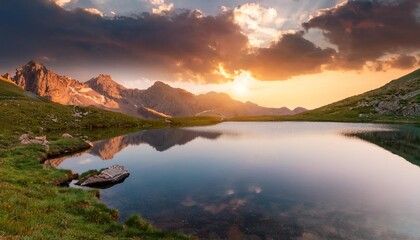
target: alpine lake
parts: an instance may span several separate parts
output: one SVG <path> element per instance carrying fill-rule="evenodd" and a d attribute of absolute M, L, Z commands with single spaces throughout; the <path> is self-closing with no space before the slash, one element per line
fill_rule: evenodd
<path fill-rule="evenodd" d="M 132 173 L 124 182 L 101 190 L 101 201 L 120 212 L 122 222 L 131 214 L 139 214 L 160 229 L 181 232 L 202 239 L 414 239 L 420 239 L 420 127 L 402 125 L 312 122 L 227 122 L 206 127 L 174 128 L 147 130 L 96 142 L 91 150 L 68 157 L 49 160 L 48 163 L 59 168 L 69 169 L 80 174 L 91 169 L 101 169 L 116 164 L 124 166 Z"/>

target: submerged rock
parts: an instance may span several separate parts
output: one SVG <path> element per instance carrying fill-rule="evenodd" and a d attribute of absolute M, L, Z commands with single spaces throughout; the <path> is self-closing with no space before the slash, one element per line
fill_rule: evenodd
<path fill-rule="evenodd" d="M 95 174 L 83 179 L 79 180 L 76 184 L 76 185 L 92 187 L 107 188 L 119 183 L 123 182 L 130 174 L 127 169 L 126 169 L 122 166 L 118 165 L 114 165 L 110 167 L 100 171 L 99 173 Z"/>

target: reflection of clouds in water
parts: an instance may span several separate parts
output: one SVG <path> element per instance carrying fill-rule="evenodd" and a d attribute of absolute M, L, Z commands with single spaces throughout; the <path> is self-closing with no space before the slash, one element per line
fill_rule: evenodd
<path fill-rule="evenodd" d="M 192 197 L 189 196 L 181 202 L 181 205 L 185 207 L 190 207 L 199 206 L 203 210 L 212 214 L 218 214 L 225 210 L 234 211 L 243 206 L 247 203 L 247 200 L 242 198 L 237 198 L 233 199 L 226 203 L 215 204 L 203 203 L 199 203 L 192 198 Z"/>
<path fill-rule="evenodd" d="M 198 204 L 197 203 L 197 202 L 190 197 L 187 197 L 186 199 L 181 202 L 181 206 L 182 205 L 186 207 L 192 207 Z"/>
<path fill-rule="evenodd" d="M 87 158 L 85 159 L 81 159 L 78 163 L 82 165 L 87 164 L 92 162 L 92 159 L 91 158 Z"/>
<path fill-rule="evenodd" d="M 250 185 L 248 188 L 248 190 L 249 192 L 258 194 L 262 192 L 263 191 L 261 187 L 257 185 Z"/>
<path fill-rule="evenodd" d="M 235 191 L 232 189 L 228 189 L 227 191 L 226 189 L 225 196 L 230 196 L 235 194 Z"/>
<path fill-rule="evenodd" d="M 217 214 L 221 212 L 227 208 L 228 204 L 218 204 L 220 205 L 212 204 L 207 204 L 209 205 L 204 205 L 202 206 L 204 210 L 205 211 L 209 212 L 213 214 Z"/>
<path fill-rule="evenodd" d="M 217 214 L 225 210 L 235 211 L 239 208 L 243 206 L 247 203 L 247 200 L 245 199 L 234 199 L 227 203 L 217 204 L 204 204 L 200 205 L 203 209 L 205 211 L 209 212 L 213 214 Z"/>

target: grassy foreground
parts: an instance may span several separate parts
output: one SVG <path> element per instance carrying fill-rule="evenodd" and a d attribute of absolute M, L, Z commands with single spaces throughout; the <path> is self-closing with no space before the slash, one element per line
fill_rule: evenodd
<path fill-rule="evenodd" d="M 36 96 L 22 90 L 10 82 L 0 79 L 0 207 L 0 239 L 188 239 L 190 238 L 176 233 L 160 231 L 138 216 L 132 216 L 122 224 L 117 222 L 119 215 L 117 211 L 99 202 L 99 191 L 93 190 L 89 191 L 58 186 L 73 176 L 69 170 L 62 170 L 42 165 L 41 162 L 49 157 L 65 153 L 80 151 L 90 146 L 80 138 L 93 141 L 144 129 L 163 127 L 176 127 L 214 124 L 221 121 L 217 118 L 200 117 L 196 118 L 181 118 L 173 119 L 169 122 L 162 121 L 148 121 L 113 112 L 87 107 L 64 106 Z M 50 143 L 48 148 L 39 144 L 23 145 L 19 143 L 19 136 L 26 132 L 33 136 L 40 136 L 45 135 Z M 60 137 L 64 133 L 69 133 L 76 137 L 72 139 L 64 139 Z"/>
<path fill-rule="evenodd" d="M 128 239 L 132 238 L 149 239 L 189 239 L 179 234 L 159 231 L 139 217 L 135 216 L 128 219 L 123 225 L 116 222 L 119 216 L 117 211 L 107 207 L 98 200 L 99 191 L 93 190 L 89 191 L 56 186 L 71 177 L 71 171 L 61 170 L 41 165 L 39 160 L 47 158 L 48 153 L 42 145 L 32 144 L 33 145 L 15 147 L 11 149 L 0 151 L 0 239 Z M 78 149 L 86 146 L 84 142 L 78 139 L 70 139 L 68 140 L 58 140 L 51 143 L 51 147 L 61 151 Z"/>

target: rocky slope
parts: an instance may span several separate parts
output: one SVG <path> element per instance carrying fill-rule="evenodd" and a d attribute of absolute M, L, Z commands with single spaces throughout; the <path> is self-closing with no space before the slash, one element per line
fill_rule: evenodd
<path fill-rule="evenodd" d="M 287 108 L 265 108 L 249 102 L 245 103 L 234 100 L 227 94 L 211 92 L 206 94 L 199 95 L 195 95 L 183 89 L 178 88 L 174 88 L 162 82 L 155 82 L 152 86 L 145 90 L 133 89 L 128 89 L 112 80 L 111 76 L 102 74 L 84 83 L 78 81 L 67 77 L 58 75 L 39 63 L 32 61 L 16 70 L 16 74 L 13 79 L 16 84 L 22 88 L 29 91 L 58 103 L 70 105 L 93 106 L 101 108 L 120 112 L 135 116 L 152 119 L 187 116 L 219 116 L 224 117 L 245 116 L 268 115 L 291 115 L 307 110 L 303 108 L 296 108 L 294 111 Z"/>
<path fill-rule="evenodd" d="M 16 70 L 16 74 L 13 80 L 19 87 L 57 103 L 69 105 L 94 106 L 109 109 L 118 109 L 118 104 L 111 99 L 107 98 L 93 90 L 85 84 L 65 76 L 61 76 L 49 70 L 43 65 L 33 61 L 32 61 Z"/>

